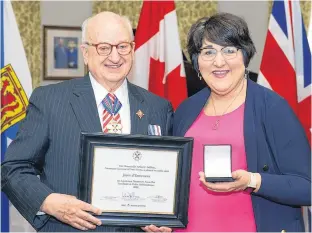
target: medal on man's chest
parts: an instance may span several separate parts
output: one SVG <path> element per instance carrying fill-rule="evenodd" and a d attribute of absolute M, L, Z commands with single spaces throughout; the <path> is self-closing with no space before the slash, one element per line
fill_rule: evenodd
<path fill-rule="evenodd" d="M 108 133 L 110 133 L 121 134 L 122 132 L 122 127 L 121 123 L 119 123 L 113 119 L 108 123 L 107 127 L 108 131 Z"/>
<path fill-rule="evenodd" d="M 122 105 L 120 101 L 118 100 L 116 96 L 114 96 L 111 100 L 111 98 L 107 96 L 104 100 L 103 103 L 103 105 L 105 109 L 111 116 L 111 118 L 109 122 L 106 126 L 106 132 L 108 133 L 121 134 L 122 132 L 122 128 L 121 119 L 119 113 L 119 111 Z"/>

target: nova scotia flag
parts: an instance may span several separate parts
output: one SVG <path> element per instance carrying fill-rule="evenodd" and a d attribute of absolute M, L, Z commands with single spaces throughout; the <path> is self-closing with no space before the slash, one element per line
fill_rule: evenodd
<path fill-rule="evenodd" d="M 32 91 L 31 75 L 28 66 L 26 56 L 12 7 L 11 2 L 6 0 L 7 1 L 0 1 L 0 25 L 1 23 L 0 34 L 1 57 L 0 61 L 1 67 L 1 163 L 4 159 L 6 149 L 15 137 L 17 132 L 20 121 L 26 116 L 26 109 L 28 102 L 28 98 Z M 4 193 L 1 193 L 1 232 L 17 231 L 22 232 L 35 231 L 9 202 Z"/>

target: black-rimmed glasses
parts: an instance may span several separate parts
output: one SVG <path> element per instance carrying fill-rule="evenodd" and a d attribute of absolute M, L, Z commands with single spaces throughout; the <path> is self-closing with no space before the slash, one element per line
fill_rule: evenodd
<path fill-rule="evenodd" d="M 116 47 L 117 51 L 119 55 L 128 55 L 131 51 L 133 47 L 133 42 L 122 42 L 116 45 L 114 45 L 107 43 L 101 43 L 95 44 L 87 42 L 84 43 L 90 46 L 94 46 L 96 48 L 97 52 L 100 56 L 107 56 L 111 54 L 113 47 Z"/>
<path fill-rule="evenodd" d="M 202 59 L 206 61 L 210 61 L 214 60 L 216 56 L 219 51 L 213 48 L 201 48 L 200 51 L 200 55 Z M 232 59 L 236 57 L 239 49 L 235 47 L 229 46 L 222 48 L 220 51 L 224 59 L 228 60 Z"/>

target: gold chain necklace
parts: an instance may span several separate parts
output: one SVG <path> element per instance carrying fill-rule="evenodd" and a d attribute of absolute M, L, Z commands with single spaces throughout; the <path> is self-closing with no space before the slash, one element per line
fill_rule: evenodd
<path fill-rule="evenodd" d="M 241 90 L 239 92 L 231 102 L 222 114 L 222 116 L 221 114 L 212 126 L 212 129 L 215 130 L 217 130 L 219 126 L 221 117 L 222 117 L 233 103 L 240 94 L 244 86 L 244 80 L 243 83 Z M 216 110 L 213 99 L 212 95 L 211 97 L 213 108 L 214 108 L 215 116 L 217 115 Z"/>

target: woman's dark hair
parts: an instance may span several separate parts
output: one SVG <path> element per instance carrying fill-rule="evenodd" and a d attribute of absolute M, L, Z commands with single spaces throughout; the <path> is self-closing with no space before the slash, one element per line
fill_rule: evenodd
<path fill-rule="evenodd" d="M 232 14 L 228 13 L 219 13 L 209 17 L 205 17 L 200 19 L 194 24 L 192 26 L 188 34 L 187 48 L 194 68 L 198 73 L 198 56 L 203 43 L 204 39 L 208 40 L 209 42 L 217 44 L 221 46 L 233 46 L 241 50 L 243 54 L 245 67 L 247 68 L 251 59 L 254 55 L 256 51 L 255 47 L 250 37 L 248 27 L 246 22 L 241 18 Z"/>

